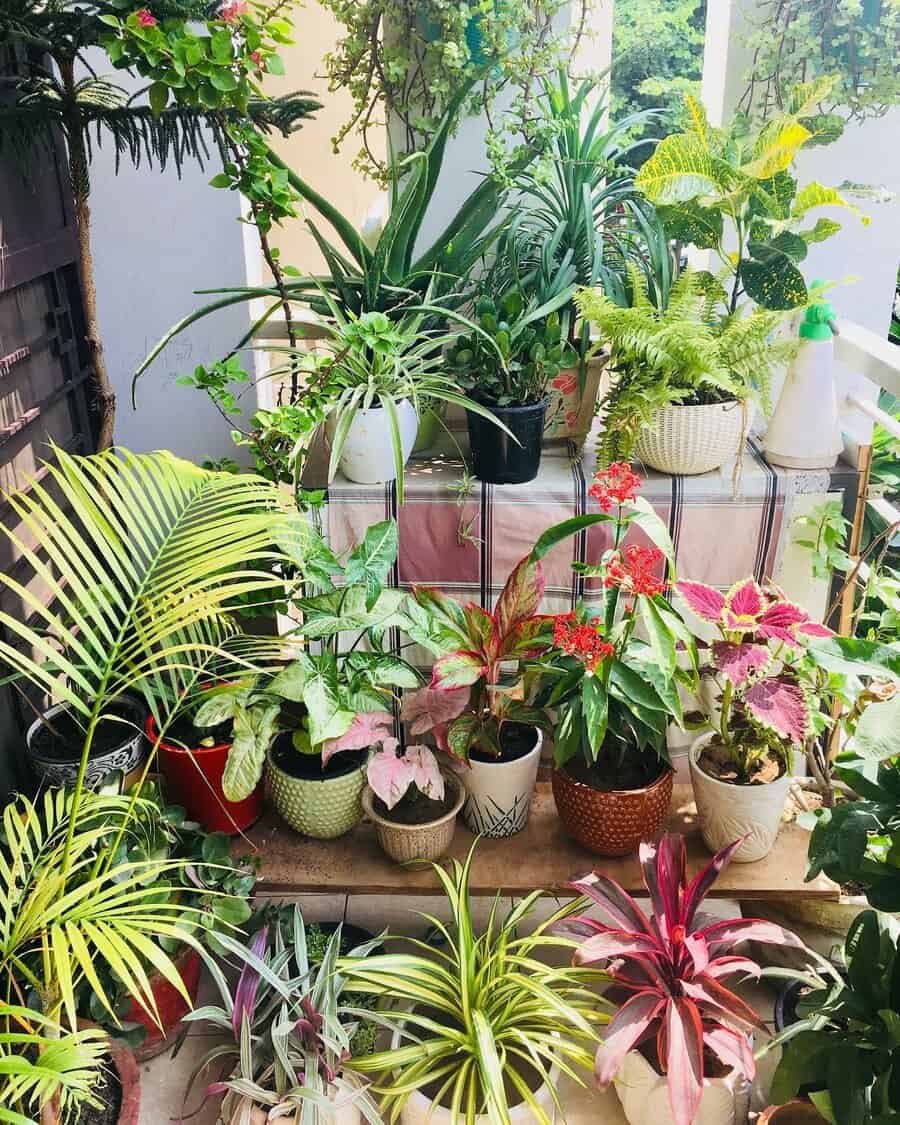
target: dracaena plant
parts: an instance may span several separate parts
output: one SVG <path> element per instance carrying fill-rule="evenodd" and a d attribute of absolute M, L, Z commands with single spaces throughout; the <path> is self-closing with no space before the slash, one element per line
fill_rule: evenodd
<path fill-rule="evenodd" d="M 707 720 L 716 737 L 716 745 L 726 751 L 741 780 L 749 780 L 767 753 L 774 754 L 789 769 L 794 747 L 803 748 L 814 730 L 809 686 L 798 659 L 811 638 L 832 636 L 830 629 L 811 620 L 805 610 L 791 602 L 772 584 L 764 588 L 749 578 L 737 583 L 725 594 L 708 585 L 692 581 L 678 581 L 676 588 L 690 609 L 703 620 L 714 625 L 719 636 L 710 647 L 710 672 L 720 691 L 718 716 L 710 715 Z"/>
<path fill-rule="evenodd" d="M 355 1025 L 344 994 L 345 976 L 337 970 L 341 939 L 340 927 L 330 936 L 321 959 L 311 959 L 307 931 L 299 906 L 294 906 L 290 925 L 262 925 L 248 946 L 228 937 L 223 941 L 242 969 L 233 989 L 215 963 L 209 964 L 222 1004 L 196 1009 L 186 1017 L 190 1022 L 204 1021 L 225 1033 L 225 1041 L 212 1048 L 196 1067 L 188 1084 L 187 1098 L 199 1074 L 216 1063 L 224 1077 L 206 1087 L 206 1096 L 223 1095 L 222 1121 L 250 1120 L 252 1110 L 261 1108 L 272 1120 L 291 1115 L 293 1120 L 311 1125 L 346 1105 L 354 1105 L 374 1125 L 381 1123 L 377 1108 L 360 1083 L 345 1073 Z M 366 957 L 383 939 L 375 938 L 351 951 L 350 956 Z"/>
<path fill-rule="evenodd" d="M 666 756 L 666 728 L 670 722 L 683 720 L 678 691 L 679 680 L 689 687 L 695 685 L 697 664 L 696 647 L 687 627 L 664 596 L 674 555 L 666 528 L 645 501 L 637 496 L 642 481 L 625 463 L 615 463 L 596 477 L 588 493 L 603 510 L 548 530 L 535 547 L 539 552 L 575 531 L 600 521 L 608 524 L 612 533 L 611 544 L 597 565 L 575 564 L 582 577 L 599 581 L 603 596 L 597 607 L 580 603 L 574 611 L 554 617 L 552 646 L 531 665 L 540 678 L 535 704 L 556 711 L 555 757 L 562 766 L 580 752 L 590 766 L 602 755 L 605 764 L 621 768 L 627 759 L 655 775 Z M 624 541 L 631 527 L 640 528 L 657 546 Z M 635 633 L 640 624 L 646 639 Z M 679 644 L 685 657 L 679 664 Z"/>
<path fill-rule="evenodd" d="M 721 851 L 687 883 L 684 837 L 665 834 L 658 844 L 641 843 L 640 856 L 643 879 L 651 903 L 649 916 L 615 880 L 595 872 L 573 882 L 574 889 L 592 900 L 608 921 L 601 922 L 586 914 L 565 922 L 564 932 L 578 934 L 583 940 L 575 955 L 575 964 L 603 964 L 616 987 L 629 995 L 607 1026 L 595 1060 L 595 1073 L 601 1089 L 611 1084 L 628 1052 L 643 1045 L 654 1050 L 660 1067 L 668 1076 L 668 1091 L 674 1125 L 691 1125 L 699 1108 L 706 1071 L 705 1055 L 710 1054 L 751 1081 L 756 1071 L 750 1035 L 766 1028 L 753 1008 L 722 982 L 729 977 L 759 978 L 761 967 L 734 949 L 746 940 L 777 946 L 803 947 L 797 936 L 768 921 L 752 919 L 719 920 L 705 923 L 699 913 L 701 904 L 741 841 Z"/>

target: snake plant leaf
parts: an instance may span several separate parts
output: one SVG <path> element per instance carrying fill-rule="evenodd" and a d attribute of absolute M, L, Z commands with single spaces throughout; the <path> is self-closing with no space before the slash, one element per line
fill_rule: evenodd
<path fill-rule="evenodd" d="M 674 204 L 705 196 L 715 197 L 727 193 L 734 184 L 735 174 L 726 162 L 714 154 L 706 144 L 693 134 L 675 134 L 662 139 L 651 158 L 646 161 L 635 180 L 636 185 L 655 204 Z"/>
<path fill-rule="evenodd" d="M 785 310 L 798 307 L 806 303 L 808 296 L 805 280 L 790 256 L 772 243 L 749 242 L 748 249 L 751 257 L 740 264 L 740 277 L 746 292 L 761 308 Z"/>

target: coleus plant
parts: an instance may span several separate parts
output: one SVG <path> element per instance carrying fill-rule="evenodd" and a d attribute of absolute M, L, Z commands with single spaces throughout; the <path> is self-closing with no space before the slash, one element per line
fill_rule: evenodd
<path fill-rule="evenodd" d="M 755 919 L 728 919 L 702 924 L 698 909 L 742 840 L 722 850 L 687 884 L 684 837 L 665 834 L 658 844 L 642 843 L 639 850 L 643 879 L 652 906 L 649 917 L 615 880 L 595 872 L 573 882 L 572 886 L 599 907 L 610 923 L 582 914 L 563 923 L 566 933 L 585 939 L 575 954 L 575 964 L 603 963 L 616 988 L 630 994 L 608 1025 L 595 1059 L 595 1074 L 601 1089 L 610 1085 L 630 1050 L 655 1042 L 656 1059 L 668 1078 L 668 1091 L 674 1125 L 692 1125 L 700 1105 L 709 1054 L 752 1081 L 756 1070 L 750 1037 L 755 1029 L 766 1030 L 755 1010 L 722 982 L 729 977 L 758 978 L 763 970 L 754 961 L 733 951 L 740 942 L 751 941 L 777 946 L 804 948 L 797 936 L 771 922 Z"/>
<path fill-rule="evenodd" d="M 580 603 L 575 610 L 554 618 L 552 646 L 532 664 L 540 678 L 535 704 L 556 710 L 555 753 L 557 763 L 562 766 L 581 750 L 588 764 L 597 760 L 601 751 L 621 761 L 649 749 L 665 759 L 668 722 L 683 721 L 678 684 L 694 687 L 697 675 L 697 648 L 689 629 L 664 595 L 673 565 L 673 549 L 664 524 L 646 502 L 637 496 L 642 480 L 625 463 L 615 463 L 596 476 L 588 494 L 599 503 L 602 515 L 585 517 L 588 521 L 609 520 L 612 528 L 612 544 L 597 565 L 574 564 L 585 578 L 601 580 L 602 600 L 596 607 Z M 641 528 L 653 544 L 623 543 L 632 523 Z M 538 551 L 545 540 L 558 541 L 559 528 L 552 528 L 538 541 Z M 646 640 L 635 632 L 640 624 Z"/>
<path fill-rule="evenodd" d="M 803 747 L 814 730 L 813 710 L 808 691 L 809 684 L 797 659 L 811 638 L 832 636 L 830 628 L 812 621 L 804 610 L 790 601 L 773 585 L 762 587 L 750 577 L 737 583 L 725 594 L 708 585 L 692 581 L 679 581 L 675 587 L 690 609 L 703 620 L 716 626 L 719 636 L 710 646 L 710 670 L 721 691 L 720 712 L 708 721 L 742 779 L 748 779 L 767 750 L 780 758 L 788 768 L 793 747 Z"/>

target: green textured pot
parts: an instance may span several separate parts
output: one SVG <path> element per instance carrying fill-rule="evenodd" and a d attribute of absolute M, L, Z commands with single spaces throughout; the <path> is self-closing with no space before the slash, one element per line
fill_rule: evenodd
<path fill-rule="evenodd" d="M 297 777 L 278 766 L 270 750 L 267 760 L 267 772 L 270 791 L 277 811 L 290 827 L 302 834 L 317 839 L 331 839 L 346 834 L 359 823 L 363 815 L 361 796 L 366 783 L 366 760 L 350 765 L 346 771 L 325 777 Z"/>

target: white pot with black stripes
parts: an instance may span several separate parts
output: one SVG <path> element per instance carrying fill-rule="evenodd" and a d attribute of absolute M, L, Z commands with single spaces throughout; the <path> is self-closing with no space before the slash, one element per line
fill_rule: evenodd
<path fill-rule="evenodd" d="M 478 751 L 470 753 L 468 767 L 462 772 L 467 795 L 462 812 L 466 825 L 473 833 L 495 838 L 511 836 L 521 831 L 527 825 L 544 736 L 538 728 L 522 723 L 506 722 L 501 729 L 502 755 L 496 759 Z"/>

